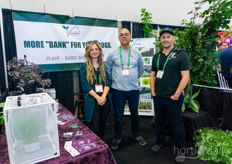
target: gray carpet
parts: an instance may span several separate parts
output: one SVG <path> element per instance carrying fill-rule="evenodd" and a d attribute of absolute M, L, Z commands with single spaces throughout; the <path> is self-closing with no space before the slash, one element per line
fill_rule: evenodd
<path fill-rule="evenodd" d="M 151 123 L 152 121 L 152 117 L 145 116 L 141 116 L 140 119 L 140 124 L 141 134 L 146 141 L 147 141 L 147 145 L 143 146 L 141 146 L 133 139 L 130 126 L 130 117 L 125 115 L 124 120 L 123 137 L 118 149 L 116 150 L 112 150 L 112 152 L 118 164 L 152 164 L 156 163 L 161 164 L 170 164 L 175 163 L 174 158 L 175 157 L 174 153 L 173 142 L 170 136 L 166 138 L 168 141 L 168 145 L 162 149 L 161 149 L 159 153 L 155 153 L 151 151 L 151 147 L 155 142 L 155 128 L 153 128 Z M 111 142 L 112 142 L 113 136 L 109 124 L 107 124 L 107 129 L 105 137 L 103 140 L 110 146 Z M 207 162 L 197 159 L 186 159 L 184 163 L 187 164 L 211 164 L 212 162 L 207 161 Z M 195 156 L 194 151 L 194 149 L 191 153 L 189 149 L 189 156 Z"/>

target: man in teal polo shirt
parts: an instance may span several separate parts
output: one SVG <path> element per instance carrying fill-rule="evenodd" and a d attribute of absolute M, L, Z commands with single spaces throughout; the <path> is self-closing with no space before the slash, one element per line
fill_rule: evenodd
<path fill-rule="evenodd" d="M 219 48 L 217 52 L 215 53 L 213 57 L 216 59 L 217 63 L 219 68 L 221 69 L 221 64 L 220 66 L 221 61 L 220 57 L 221 51 L 222 51 L 227 48 L 228 48 L 228 43 L 224 41 L 219 44 Z"/>

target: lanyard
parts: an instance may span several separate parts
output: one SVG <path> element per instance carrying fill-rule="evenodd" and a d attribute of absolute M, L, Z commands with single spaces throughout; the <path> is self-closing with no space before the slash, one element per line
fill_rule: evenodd
<path fill-rule="evenodd" d="M 174 51 L 175 49 L 176 51 L 176 48 L 173 50 L 172 51 L 167 58 L 165 62 L 162 70 L 164 71 L 165 68 L 168 61 L 170 57 Z M 162 55 L 159 54 L 157 62 L 157 67 L 159 71 L 159 64 L 160 56 Z"/>
<path fill-rule="evenodd" d="M 95 70 L 95 79 L 97 82 L 97 84 L 101 84 L 101 78 L 100 74 L 96 71 Z M 99 78 L 96 79 L 97 76 Z"/>
<path fill-rule="evenodd" d="M 121 65 L 123 69 L 123 61 L 122 57 L 121 46 L 119 47 L 120 53 Z M 129 69 L 130 61 L 131 51 L 131 47 L 130 46 L 129 51 L 128 64 L 127 65 Z"/>

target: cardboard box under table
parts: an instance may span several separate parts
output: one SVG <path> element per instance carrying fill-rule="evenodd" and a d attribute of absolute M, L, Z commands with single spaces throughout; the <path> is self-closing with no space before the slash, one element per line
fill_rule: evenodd
<path fill-rule="evenodd" d="M 58 108 L 58 104 L 46 93 L 39 93 L 41 94 L 36 94 L 17 96 L 13 96 L 7 97 L 6 102 L 4 108 L 4 115 L 6 132 L 8 149 L 10 162 L 15 164 L 26 163 L 35 163 L 39 162 L 56 157 L 60 156 L 59 143 L 58 132 L 56 112 Z"/>

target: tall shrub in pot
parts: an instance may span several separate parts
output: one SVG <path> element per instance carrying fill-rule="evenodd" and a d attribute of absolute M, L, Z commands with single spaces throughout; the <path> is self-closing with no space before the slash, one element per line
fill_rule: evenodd
<path fill-rule="evenodd" d="M 218 68 L 215 59 L 212 57 L 216 50 L 216 47 L 218 43 L 216 39 L 218 37 L 217 34 L 219 29 L 229 29 L 229 24 L 232 17 L 232 0 L 202 0 L 195 2 L 196 8 L 187 14 L 193 14 L 193 17 L 188 21 L 184 19 L 183 24 L 186 27 L 184 31 L 175 30 L 176 40 L 175 44 L 180 48 L 186 50 L 188 54 L 190 59 L 191 73 L 191 77 L 194 84 L 198 84 L 210 86 L 217 86 L 218 82 L 217 77 L 217 72 Z M 208 4 L 208 9 L 204 11 L 201 11 L 203 5 Z M 200 18 L 203 20 L 202 23 L 196 23 L 196 18 Z M 161 44 L 157 41 L 156 45 L 158 46 Z"/>

